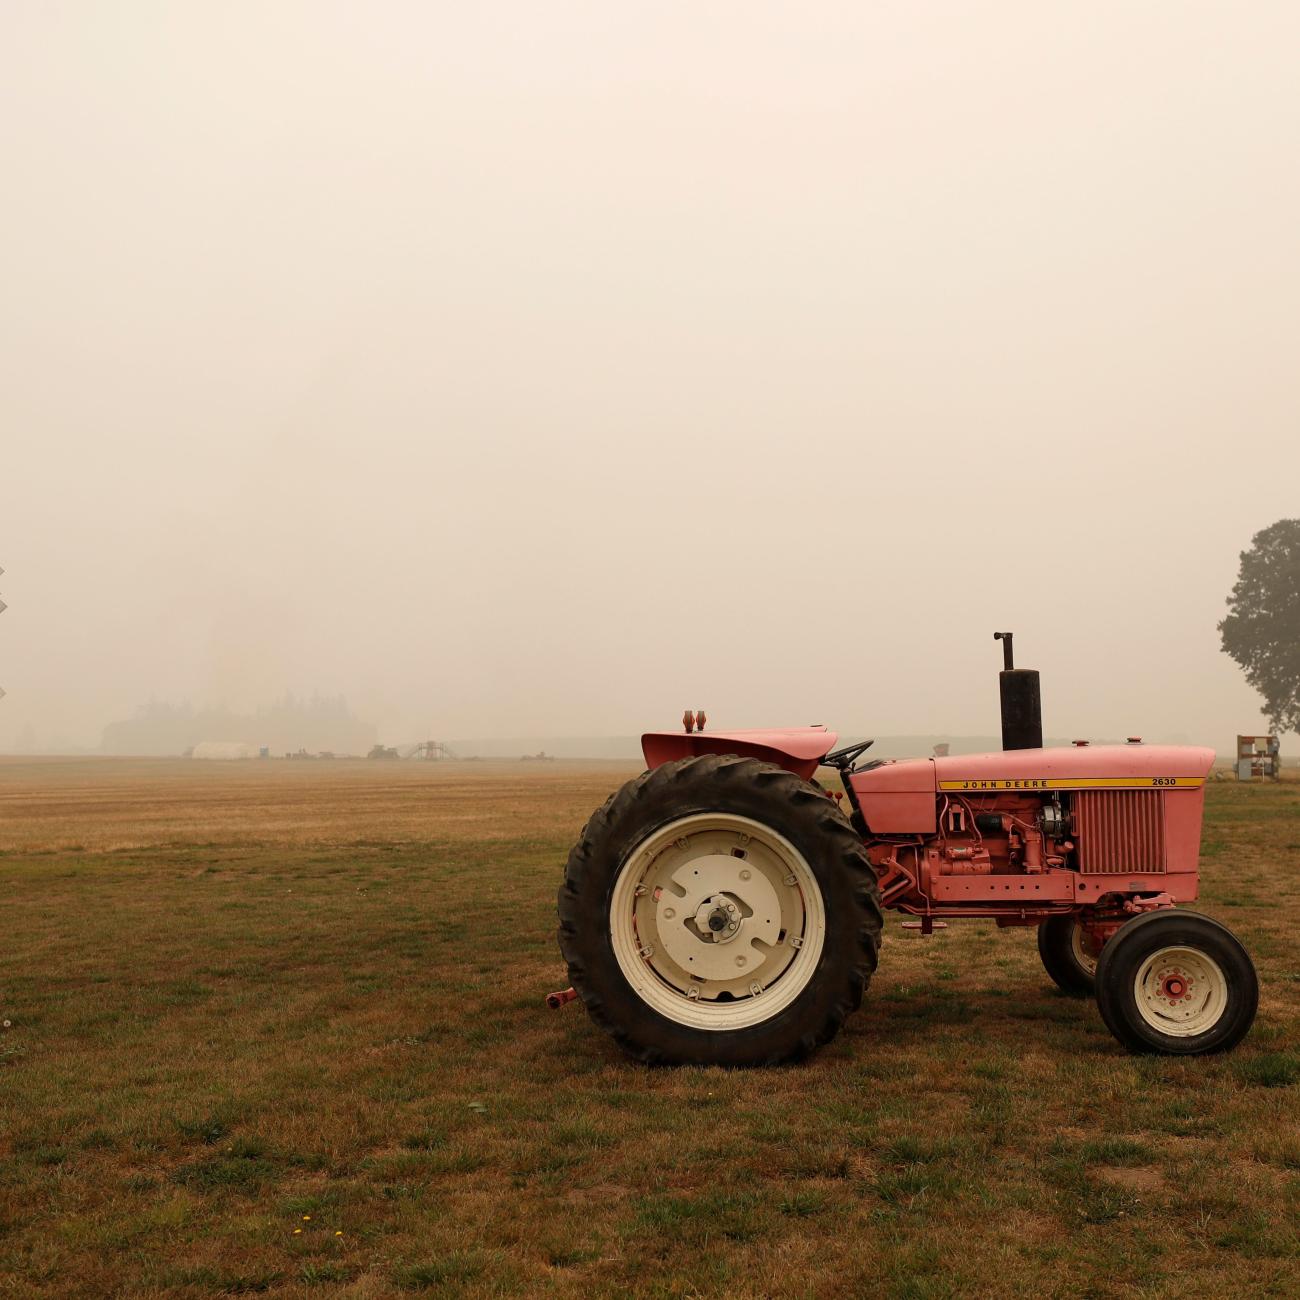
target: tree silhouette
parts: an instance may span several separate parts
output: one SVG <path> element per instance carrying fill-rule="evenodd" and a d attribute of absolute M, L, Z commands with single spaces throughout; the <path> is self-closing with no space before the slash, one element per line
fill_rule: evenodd
<path fill-rule="evenodd" d="M 1250 685 L 1260 693 L 1274 731 L 1300 731 L 1300 519 L 1282 519 L 1255 535 L 1250 549 L 1242 553 L 1239 577 L 1227 601 L 1230 613 L 1219 625 L 1223 650 L 1241 666 Z"/>

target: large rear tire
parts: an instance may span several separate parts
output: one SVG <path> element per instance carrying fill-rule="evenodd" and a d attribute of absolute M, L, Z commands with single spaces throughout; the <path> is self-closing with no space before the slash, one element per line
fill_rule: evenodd
<path fill-rule="evenodd" d="M 1121 1044 L 1133 1052 L 1178 1055 L 1200 1055 L 1232 1049 L 1244 1036 L 1254 1021 L 1258 1000 L 1258 983 L 1254 966 L 1240 942 L 1221 924 L 1197 913 L 1168 909 L 1147 913 L 1124 924 L 1101 950 L 1096 977 L 1096 998 L 1103 1020 Z"/>
<path fill-rule="evenodd" d="M 748 758 L 708 755 L 664 764 L 629 782 L 590 818 L 568 860 L 558 899 L 560 945 L 571 980 L 593 1020 L 634 1057 L 647 1063 L 743 1066 L 798 1060 L 833 1038 L 860 1000 L 877 961 L 882 918 L 875 878 L 860 839 L 833 802 L 807 782 L 775 765 Z"/>

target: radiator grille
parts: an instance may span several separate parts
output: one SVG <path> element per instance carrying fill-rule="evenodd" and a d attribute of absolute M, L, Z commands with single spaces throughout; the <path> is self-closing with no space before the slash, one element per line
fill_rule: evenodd
<path fill-rule="evenodd" d="M 1083 874 L 1108 874 L 1138 872 L 1164 872 L 1166 867 L 1163 815 L 1163 793 L 1159 791 L 1079 791 L 1073 798 L 1080 869 Z"/>

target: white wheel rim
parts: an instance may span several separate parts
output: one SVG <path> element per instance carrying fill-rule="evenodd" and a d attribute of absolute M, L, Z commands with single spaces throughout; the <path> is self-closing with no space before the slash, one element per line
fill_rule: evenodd
<path fill-rule="evenodd" d="M 1096 954 L 1089 945 L 1086 930 L 1083 924 L 1076 921 L 1071 928 L 1070 935 L 1071 951 L 1077 963 L 1091 976 L 1095 976 L 1098 958 Z"/>
<path fill-rule="evenodd" d="M 1226 1009 L 1228 997 L 1227 981 L 1219 965 L 1203 951 L 1181 946 L 1171 946 L 1156 951 L 1143 962 L 1135 978 L 1135 996 L 1138 1011 L 1146 1023 L 1167 1036 L 1188 1037 L 1206 1032 L 1219 1022 Z"/>
<path fill-rule="evenodd" d="M 820 961 L 827 927 L 821 891 L 805 858 L 784 836 L 755 820 L 723 812 L 686 816 L 652 833 L 628 855 L 616 880 L 611 898 L 610 931 L 613 950 L 623 975 L 640 998 L 660 1014 L 683 1025 L 718 1031 L 739 1029 L 766 1022 L 792 1003 L 808 984 Z"/>

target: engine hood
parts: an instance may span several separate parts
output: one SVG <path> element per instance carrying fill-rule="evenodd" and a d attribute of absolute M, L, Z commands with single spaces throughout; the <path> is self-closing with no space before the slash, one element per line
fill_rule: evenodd
<path fill-rule="evenodd" d="M 1214 751 L 1208 748 L 1174 746 L 1114 745 L 1020 750 L 929 759 L 913 759 L 888 762 L 855 774 L 852 783 L 859 790 L 900 791 L 953 791 L 1114 788 L 1176 788 L 1201 786 L 1213 765 Z"/>
<path fill-rule="evenodd" d="M 996 793 L 1010 791 L 1116 789 L 1201 789 L 1212 765 L 1215 753 L 1209 748 L 1133 745 L 1114 745 L 1003 751 L 974 755 L 886 762 L 851 774 L 849 778 L 869 827 L 876 833 L 932 834 L 936 825 L 936 795 Z"/>
<path fill-rule="evenodd" d="M 1213 764 L 1214 752 L 1210 748 L 1129 744 L 1019 750 L 932 759 L 938 791 L 1025 789 L 1201 787 Z"/>

